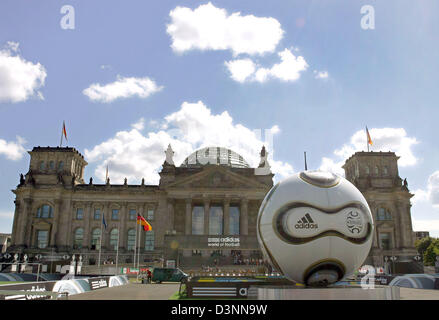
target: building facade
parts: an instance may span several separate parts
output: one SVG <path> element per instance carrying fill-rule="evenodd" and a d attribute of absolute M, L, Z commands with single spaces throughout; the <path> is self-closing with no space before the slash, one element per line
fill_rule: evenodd
<path fill-rule="evenodd" d="M 73 148 L 36 147 L 29 153 L 31 157 L 29 172 L 20 178 L 20 184 L 12 191 L 16 194 L 11 251 L 26 253 L 30 256 L 39 254 L 52 256 L 54 250 L 58 256 L 81 254 L 85 263 L 94 264 L 98 261 L 115 260 L 117 251 L 118 263 L 129 263 L 133 261 L 136 246 L 140 262 L 162 259 L 181 265 L 207 264 L 215 260 L 219 263 L 232 263 L 236 256 L 261 258 L 256 235 L 256 219 L 260 204 L 273 183 L 273 176 L 267 164 L 265 149 L 261 150 L 261 166 L 252 169 L 241 156 L 228 149 L 215 147 L 198 150 L 192 154 L 179 166 L 174 166 L 172 149 L 168 148 L 161 172 L 159 185 L 128 184 L 126 178 L 124 184 L 111 184 L 109 178 L 105 184 L 94 184 L 91 177 L 87 184 L 84 180 L 84 168 L 87 164 L 82 155 Z M 142 215 L 152 226 L 152 231 L 140 231 L 137 237 L 136 221 L 137 214 Z M 108 226 L 101 231 L 103 215 Z"/>
<path fill-rule="evenodd" d="M 193 267 L 215 263 L 219 265 L 236 263 L 238 259 L 262 259 L 256 233 L 256 220 L 260 205 L 273 184 L 273 178 L 264 147 L 261 151 L 261 159 L 258 168 L 251 168 L 242 156 L 226 148 L 214 147 L 201 149 L 188 156 L 179 167 L 174 164 L 172 150 L 169 146 L 160 174 L 159 185 L 134 184 L 112 184 L 109 179 L 103 184 L 95 184 L 91 177 L 87 184 L 84 178 L 84 169 L 87 163 L 77 149 L 66 147 L 36 147 L 29 152 L 31 159 L 28 173 L 21 176 L 20 183 L 14 191 L 16 197 L 11 246 L 7 251 L 25 253 L 31 257 L 39 255 L 44 256 L 80 254 L 85 264 L 95 264 L 99 261 L 115 261 L 117 254 L 119 263 L 133 263 L 135 249 L 141 263 L 160 259 L 166 264 Z M 394 153 L 358 152 L 347 160 L 344 166 L 347 179 L 356 185 L 364 195 L 373 213 L 376 227 L 373 244 L 368 263 L 382 267 L 386 256 L 398 256 L 399 261 L 410 261 L 415 254 L 410 212 L 410 200 L 412 196 L 398 174 L 397 158 Z M 152 225 L 152 231 L 140 231 L 137 237 L 136 218 L 139 213 Z M 106 228 L 102 227 L 103 216 L 106 222 Z"/>

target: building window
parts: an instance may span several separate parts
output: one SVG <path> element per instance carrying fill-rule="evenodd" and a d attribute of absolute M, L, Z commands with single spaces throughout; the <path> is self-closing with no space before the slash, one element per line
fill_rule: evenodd
<path fill-rule="evenodd" d="M 43 249 L 47 247 L 48 243 L 48 231 L 46 230 L 38 230 L 37 233 L 37 248 Z"/>
<path fill-rule="evenodd" d="M 384 166 L 383 170 L 383 174 L 386 175 L 388 175 L 388 167 L 386 166 Z"/>
<path fill-rule="evenodd" d="M 384 250 L 388 250 L 392 249 L 391 236 L 391 234 L 389 233 L 381 233 L 379 234 L 380 248 Z"/>
<path fill-rule="evenodd" d="M 194 206 L 192 212 L 192 234 L 195 235 L 200 235 L 204 234 L 204 208 L 201 206 Z"/>
<path fill-rule="evenodd" d="M 94 228 L 96 229 L 93 229 L 92 233 L 91 246 L 92 250 L 99 250 L 100 246 L 100 242 L 101 230 L 98 228 Z"/>
<path fill-rule="evenodd" d="M 381 207 L 377 209 L 377 220 L 380 221 L 392 220 L 392 217 L 390 211 L 385 208 Z"/>
<path fill-rule="evenodd" d="M 64 167 L 64 162 L 63 161 L 59 161 L 58 166 L 58 170 L 59 172 L 63 171 Z"/>
<path fill-rule="evenodd" d="M 378 176 L 379 174 L 379 170 L 378 166 L 375 166 L 375 175 Z"/>
<path fill-rule="evenodd" d="M 74 248 L 75 248 L 79 249 L 82 248 L 83 240 L 83 228 L 78 228 L 75 230 L 74 237 Z"/>
<path fill-rule="evenodd" d="M 130 250 L 134 250 L 135 246 L 136 238 L 136 233 L 135 229 L 130 229 L 129 231 L 128 229 L 127 245 L 127 249 Z"/>
<path fill-rule="evenodd" d="M 54 170 L 55 168 L 55 166 L 54 161 L 50 161 L 49 164 L 49 166 L 50 170 Z"/>
<path fill-rule="evenodd" d="M 136 215 L 136 210 L 134 209 L 130 209 L 129 212 L 129 220 L 136 220 L 137 214 Z"/>
<path fill-rule="evenodd" d="M 83 209 L 81 208 L 77 208 L 76 213 L 76 219 L 78 220 L 82 220 L 83 218 Z"/>
<path fill-rule="evenodd" d="M 117 248 L 119 240 L 119 233 L 118 229 L 114 228 L 116 229 L 112 229 L 110 233 L 110 249 L 115 250 L 117 250 Z"/>
<path fill-rule="evenodd" d="M 209 216 L 209 235 L 222 235 L 223 233 L 223 208 L 220 206 L 212 206 L 210 207 Z"/>
<path fill-rule="evenodd" d="M 53 216 L 53 210 L 51 206 L 47 205 L 44 205 L 37 209 L 37 218 L 52 218 Z"/>
<path fill-rule="evenodd" d="M 201 250 L 194 249 L 193 251 L 192 249 L 192 256 L 201 256 L 202 255 Z"/>
<path fill-rule="evenodd" d="M 147 220 L 153 220 L 154 218 L 154 209 L 150 208 L 147 210 Z"/>
<path fill-rule="evenodd" d="M 119 218 L 119 210 L 117 209 L 112 209 L 112 220 L 118 220 Z"/>
<path fill-rule="evenodd" d="M 45 169 L 45 165 L 44 161 L 41 161 L 40 164 L 39 169 L 40 167 L 40 171 L 44 171 Z"/>
<path fill-rule="evenodd" d="M 240 223 L 240 208 L 237 206 L 230 206 L 229 213 L 229 234 L 232 235 L 239 235 Z"/>
<path fill-rule="evenodd" d="M 98 208 L 94 210 L 94 220 L 100 220 L 101 216 L 101 209 Z"/>
<path fill-rule="evenodd" d="M 147 231 L 145 237 L 145 251 L 153 251 L 154 249 L 154 232 L 152 229 L 151 231 Z"/>
<path fill-rule="evenodd" d="M 369 166 L 366 166 L 365 169 L 365 174 L 368 175 L 370 174 L 370 171 Z"/>

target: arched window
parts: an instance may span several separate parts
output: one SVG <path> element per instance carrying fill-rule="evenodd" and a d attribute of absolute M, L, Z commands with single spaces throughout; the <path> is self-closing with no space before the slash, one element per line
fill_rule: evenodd
<path fill-rule="evenodd" d="M 135 246 L 136 237 L 136 233 L 135 229 L 129 229 L 127 235 L 127 250 L 134 250 Z"/>
<path fill-rule="evenodd" d="M 40 171 L 44 171 L 45 169 L 45 162 L 44 161 L 40 161 L 40 166 L 39 167 Z"/>
<path fill-rule="evenodd" d="M 49 164 L 49 166 L 50 170 L 54 170 L 55 168 L 55 166 L 54 161 L 50 161 Z"/>
<path fill-rule="evenodd" d="M 98 228 L 94 228 L 96 229 L 93 229 L 92 233 L 91 246 L 92 250 L 99 250 L 100 246 L 100 242 L 101 230 Z"/>
<path fill-rule="evenodd" d="M 153 251 L 154 249 L 154 232 L 152 229 L 151 231 L 147 231 L 145 237 L 145 251 Z"/>
<path fill-rule="evenodd" d="M 229 234 L 232 235 L 239 235 L 240 223 L 239 225 L 240 215 L 240 210 L 239 206 L 230 206 L 229 213 Z"/>
<path fill-rule="evenodd" d="M 43 205 L 37 209 L 37 218 L 53 218 L 53 210 L 51 206 L 49 205 Z"/>
<path fill-rule="evenodd" d="M 58 171 L 61 172 L 64 168 L 64 162 L 63 161 L 59 161 L 58 166 Z"/>
<path fill-rule="evenodd" d="M 77 228 L 74 233 L 74 248 L 80 249 L 81 247 L 82 249 L 83 239 L 83 235 L 84 231 L 83 228 Z"/>
<path fill-rule="evenodd" d="M 119 240 L 119 233 L 118 229 L 115 228 L 111 230 L 110 235 L 110 249 L 115 250 L 117 250 L 117 248 Z"/>
<path fill-rule="evenodd" d="M 378 166 L 375 166 L 375 173 L 374 171 L 375 175 L 379 175 L 379 170 Z"/>
<path fill-rule="evenodd" d="M 365 169 L 365 174 L 368 175 L 370 174 L 370 171 L 369 166 L 366 166 Z"/>
<path fill-rule="evenodd" d="M 384 166 L 383 170 L 383 174 L 386 175 L 388 175 L 388 167 L 386 166 Z"/>
<path fill-rule="evenodd" d="M 385 208 L 381 207 L 377 209 L 377 220 L 379 221 L 392 220 L 391 214 L 389 210 Z"/>

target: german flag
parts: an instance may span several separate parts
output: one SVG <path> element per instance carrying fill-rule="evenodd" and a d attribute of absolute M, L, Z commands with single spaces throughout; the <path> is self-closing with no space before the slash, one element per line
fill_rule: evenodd
<path fill-rule="evenodd" d="M 145 218 L 144 218 L 140 215 L 138 213 L 137 218 L 137 224 L 139 224 L 143 226 L 144 231 L 151 231 L 152 229 L 151 225 L 147 222 Z"/>
<path fill-rule="evenodd" d="M 372 145 L 373 143 L 370 136 L 367 126 L 366 125 L 367 140 L 368 145 Z"/>
<path fill-rule="evenodd" d="M 67 142 L 67 136 L 65 124 L 65 121 L 63 121 L 63 126 L 62 133 L 64 136 Z"/>

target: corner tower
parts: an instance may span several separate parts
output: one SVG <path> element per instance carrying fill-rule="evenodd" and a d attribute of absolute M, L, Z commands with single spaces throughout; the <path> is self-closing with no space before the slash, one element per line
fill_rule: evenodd
<path fill-rule="evenodd" d="M 32 151 L 28 151 L 31 156 L 29 170 L 26 176 L 25 183 L 36 184 L 83 184 L 84 182 L 83 178 L 85 165 L 89 164 L 84 159 L 84 158 L 75 148 L 69 147 L 34 147 Z"/>
<path fill-rule="evenodd" d="M 411 267 L 414 262 L 414 257 L 417 253 L 414 244 L 411 215 L 411 205 L 410 200 L 413 195 L 409 192 L 407 180 L 402 180 L 399 175 L 397 162 L 399 158 L 394 152 L 357 152 L 347 160 L 343 166 L 346 178 L 360 190 L 368 202 L 374 219 L 375 230 L 372 248 L 366 263 L 378 266 L 386 266 L 396 272 L 417 272 Z M 395 262 L 391 262 L 391 256 L 396 256 Z"/>

